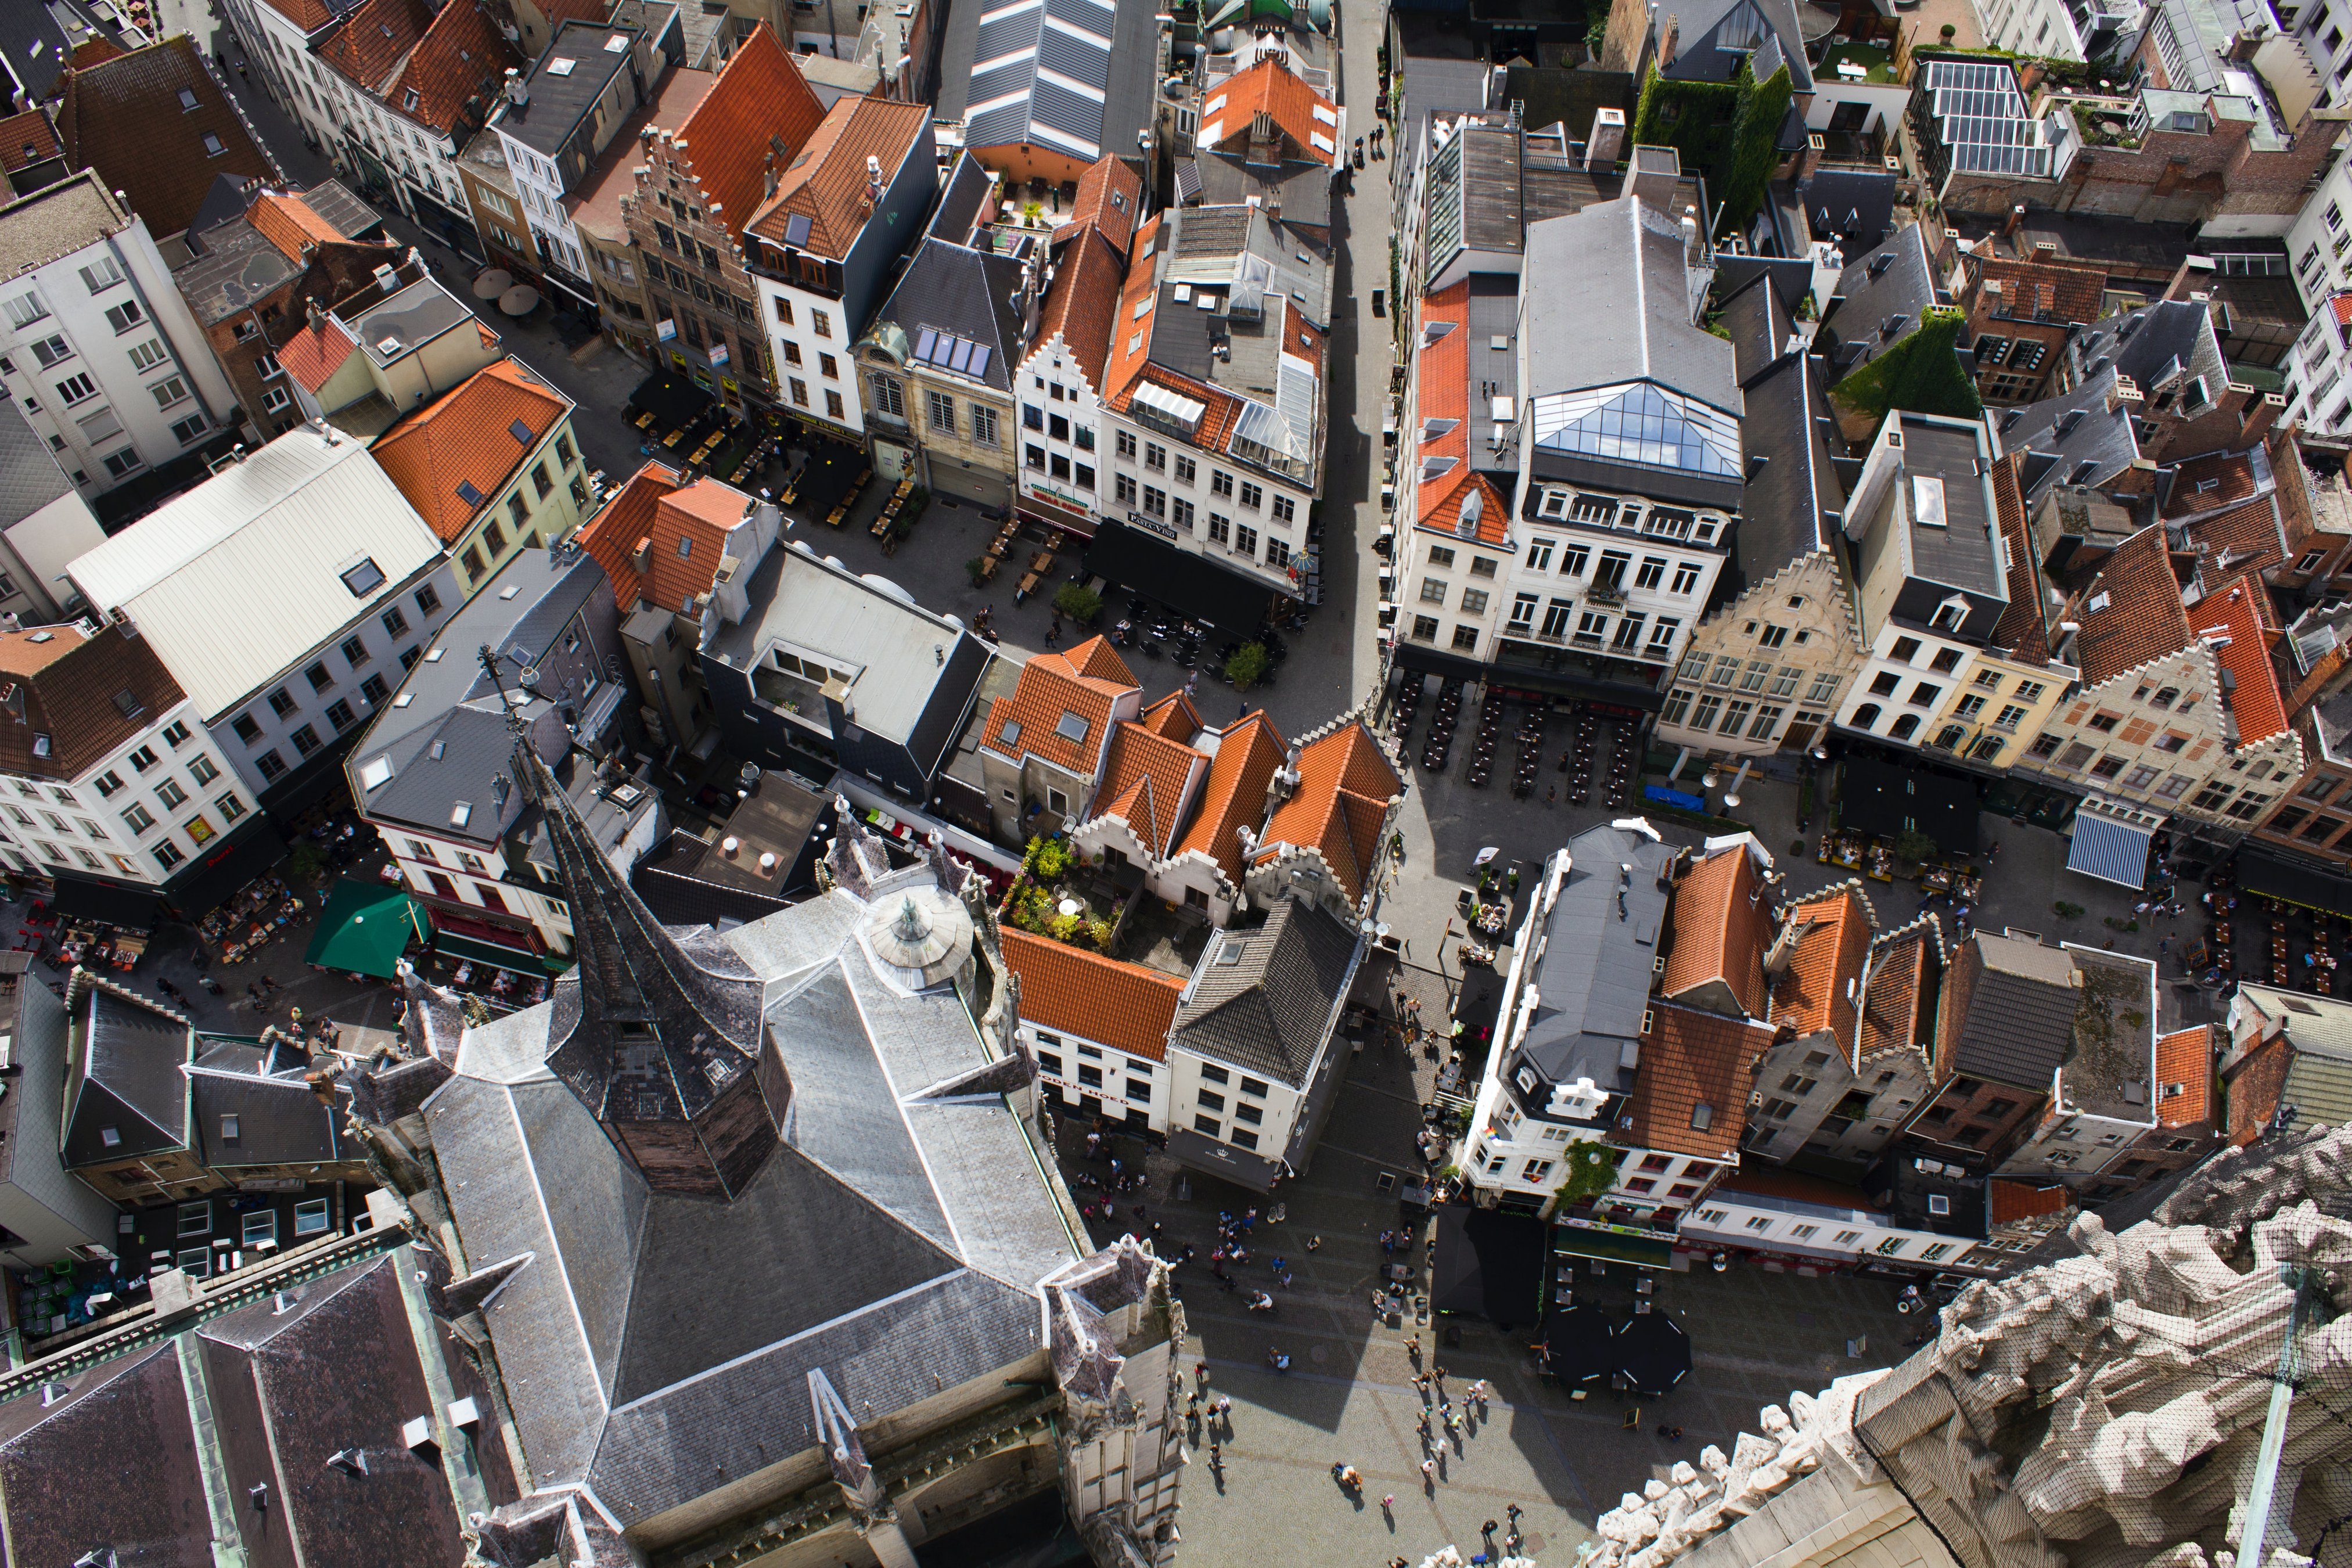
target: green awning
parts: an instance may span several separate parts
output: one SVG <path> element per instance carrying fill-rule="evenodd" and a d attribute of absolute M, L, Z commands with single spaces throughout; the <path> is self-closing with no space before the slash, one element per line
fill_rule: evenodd
<path fill-rule="evenodd" d="M 320 968 L 389 979 L 396 976 L 398 962 L 411 940 L 430 941 L 431 928 L 423 910 L 399 887 L 346 878 L 338 881 L 327 899 L 304 960 Z"/>
<path fill-rule="evenodd" d="M 1554 1254 L 1583 1258 L 1650 1268 L 1670 1268 L 1673 1249 L 1668 1241 L 1559 1224 L 1552 1228 L 1551 1249 Z"/>

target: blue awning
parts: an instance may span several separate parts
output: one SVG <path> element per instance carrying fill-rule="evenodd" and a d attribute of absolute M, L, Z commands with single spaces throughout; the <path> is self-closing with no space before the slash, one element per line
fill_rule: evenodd
<path fill-rule="evenodd" d="M 2074 815 L 2067 869 L 2138 890 L 2145 889 L 2151 837 L 2164 818 L 2120 808 L 2105 808 L 2086 801 Z"/>

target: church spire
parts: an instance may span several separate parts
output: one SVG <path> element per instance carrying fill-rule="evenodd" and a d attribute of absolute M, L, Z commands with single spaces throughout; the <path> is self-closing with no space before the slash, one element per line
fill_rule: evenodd
<path fill-rule="evenodd" d="M 563 789 L 527 741 L 518 735 L 512 761 L 525 795 L 539 805 L 569 909 L 578 964 L 557 984 L 546 1064 L 595 1117 L 656 1191 L 730 1199 L 743 1193 L 777 1145 L 791 1088 L 781 1060 L 765 1044 L 761 985 L 744 963 L 711 933 L 677 937 L 656 919 L 593 841 Z"/>

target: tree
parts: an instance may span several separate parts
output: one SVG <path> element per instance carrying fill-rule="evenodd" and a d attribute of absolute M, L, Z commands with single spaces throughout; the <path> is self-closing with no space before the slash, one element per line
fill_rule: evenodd
<path fill-rule="evenodd" d="M 964 565 L 972 587 L 976 589 L 983 585 L 987 578 L 987 563 L 984 557 L 976 556 L 967 560 Z"/>
<path fill-rule="evenodd" d="M 1064 616 L 1079 625 L 1090 625 L 1100 613 L 1102 601 L 1098 594 L 1080 584 L 1066 583 L 1055 590 L 1053 601 L 1055 608 Z"/>
<path fill-rule="evenodd" d="M 1566 1209 L 1587 1198 L 1598 1196 L 1614 1185 L 1617 1167 L 1616 1152 L 1599 1142 L 1581 1140 L 1568 1145 L 1563 1155 L 1568 1173 L 1555 1191 L 1555 1210 Z"/>
<path fill-rule="evenodd" d="M 1224 662 L 1225 674 L 1237 690 L 1246 690 L 1265 679 L 1270 664 L 1269 657 L 1262 644 L 1253 642 L 1237 648 Z"/>
<path fill-rule="evenodd" d="M 1899 859 L 1917 864 L 1935 859 L 1939 853 L 1939 847 L 1932 837 L 1916 828 L 1905 830 L 1895 841 L 1895 853 Z"/>

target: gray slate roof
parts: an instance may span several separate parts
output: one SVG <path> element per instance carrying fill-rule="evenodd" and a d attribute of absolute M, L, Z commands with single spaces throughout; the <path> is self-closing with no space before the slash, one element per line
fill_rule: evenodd
<path fill-rule="evenodd" d="M 32 429 L 14 399 L 9 399 L 7 415 L 0 417 L 0 514 L 13 521 L 24 519 L 75 489 L 47 447 Z"/>
<path fill-rule="evenodd" d="M 1012 372 L 1025 353 L 1022 319 L 1012 304 L 1021 289 L 1024 268 L 1013 258 L 928 237 L 923 239 L 876 317 L 877 322 L 895 322 L 905 333 L 911 352 L 925 329 L 961 338 L 992 350 L 980 382 L 1001 394 L 1012 390 Z M 925 363 L 924 371 L 943 380 L 955 379 L 940 366 Z"/>
<path fill-rule="evenodd" d="M 2047 1089 L 2070 1047 L 2078 1000 L 2073 985 L 2074 963 L 2065 952 L 2032 941 L 1978 932 L 1964 945 L 1959 963 L 1969 973 L 1953 1063 L 1956 1071 L 2025 1089 Z"/>
<path fill-rule="evenodd" d="M 1885 170 L 1825 165 L 1800 185 L 1798 193 L 1815 239 L 1835 238 L 1848 247 L 1875 247 L 1891 237 L 1898 175 Z"/>
<path fill-rule="evenodd" d="M 2078 333 L 2066 348 L 2074 385 L 2064 393 L 1999 416 L 1993 423 L 1999 451 L 2024 451 L 2030 454 L 2021 478 L 2030 510 L 2056 484 L 2099 486 L 2110 481 L 2139 456 L 2129 408 L 2107 406 L 2119 377 L 2129 377 L 2150 402 L 2169 378 L 2204 376 L 2210 396 L 2219 398 L 2229 376 L 2207 303 L 2190 300 L 2167 300 L 2107 318 Z"/>
<path fill-rule="evenodd" d="M 908 994 L 883 980 L 857 939 L 869 906 L 838 889 L 715 938 L 757 977 L 765 996 L 765 1026 L 793 1096 L 783 1145 L 732 1205 L 652 1193 L 576 1097 L 549 1074 L 545 1060 L 562 999 L 467 1031 L 454 1077 L 425 1111 L 466 1258 L 476 1268 L 533 1255 L 484 1310 L 530 1468 L 541 1486 L 585 1481 L 626 1527 L 816 1444 L 805 1374 L 820 1366 L 853 1409 L 882 1415 L 1018 1361 L 1040 1342 L 1039 1280 L 1071 1259 L 1077 1245 L 1014 1111 L 1000 1096 L 930 1101 L 923 1089 L 988 1059 L 961 1001 L 947 988 Z M 917 867 L 876 884 L 875 908 L 931 873 Z"/>
<path fill-rule="evenodd" d="M 68 1166 L 79 1166 L 190 1146 L 187 1084 L 181 1069 L 189 1058 L 193 1036 L 188 1025 L 148 1004 L 101 986 L 92 986 L 80 1016 L 85 1037 L 79 1078 L 69 1082 L 64 1159 Z M 111 1128 L 119 1139 L 110 1144 L 104 1135 Z"/>
<path fill-rule="evenodd" d="M 342 1107 L 322 1104 L 302 1079 L 310 1059 L 286 1046 L 263 1047 L 257 1041 L 203 1037 L 189 1073 L 196 1130 L 208 1164 L 218 1167 L 336 1163 L 362 1157 L 358 1147 L 341 1134 Z M 228 1136 L 224 1117 L 236 1118 L 236 1136 Z"/>
<path fill-rule="evenodd" d="M 1828 355 L 1834 380 L 1881 353 L 1917 328 L 1925 310 L 1939 301 L 1934 276 L 1920 226 L 1911 225 L 1899 229 L 1888 241 L 1851 260 L 1841 277 L 1836 298 L 1822 318 L 1821 349 Z"/>
<path fill-rule="evenodd" d="M 1740 403 L 1731 347 L 1693 322 L 1685 253 L 1677 219 L 1634 199 L 1621 199 L 1528 224 L 1526 230 L 1526 275 L 1531 279 L 1576 279 L 1576 287 L 1531 289 L 1526 311 L 1528 358 L 1534 367 L 1529 395 L 1649 380 L 1729 413 L 1738 414 Z M 1617 302 L 1609 310 L 1593 310 L 1596 299 Z"/>
<path fill-rule="evenodd" d="M 1818 364 L 1802 348 L 1787 350 L 1790 325 L 1768 274 L 1759 274 L 1727 305 L 1724 313 L 1742 364 L 1745 413 L 1741 434 L 1748 451 L 1768 458 L 1762 469 L 1743 485 L 1729 596 L 1768 578 L 1806 554 L 1827 548 L 1837 525 L 1828 514 L 1843 512 L 1847 499 L 1835 468 L 1832 420 Z"/>
<path fill-rule="evenodd" d="M 1586 1078 L 1606 1092 L 1630 1091 L 1633 1074 L 1622 1062 L 1626 1046 L 1639 1040 L 1669 896 L 1657 881 L 1675 852 L 1646 833 L 1603 824 L 1579 835 L 1564 848 L 1571 865 L 1545 928 L 1546 942 L 1534 980 L 1539 1005 L 1520 1047 L 1523 1056 L 1552 1084 L 1570 1084 Z M 1627 864 L 1633 868 L 1628 881 L 1620 871 Z"/>
<path fill-rule="evenodd" d="M 1272 1076 L 1295 1088 L 1304 1088 L 1328 1039 L 1353 964 L 1359 936 L 1317 904 L 1289 898 L 1277 902 L 1263 925 L 1253 929 L 1228 927 L 1214 933 L 1181 999 L 1171 1031 L 1171 1043 L 1199 1056 Z"/>

